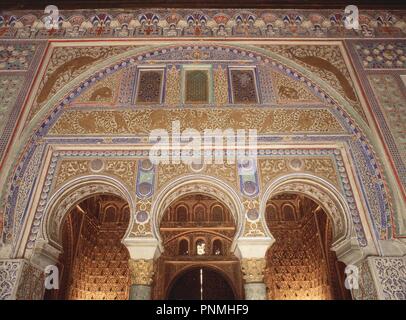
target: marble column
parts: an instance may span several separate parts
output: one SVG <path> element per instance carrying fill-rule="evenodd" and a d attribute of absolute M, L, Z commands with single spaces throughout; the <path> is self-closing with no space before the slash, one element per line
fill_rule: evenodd
<path fill-rule="evenodd" d="M 151 300 L 151 286 L 153 281 L 154 269 L 154 262 L 152 259 L 146 260 L 141 259 L 137 260 L 130 259 L 129 264 L 131 279 L 130 296 L 130 300 Z"/>
<path fill-rule="evenodd" d="M 241 259 L 241 267 L 243 274 L 244 283 L 245 295 L 246 300 L 267 300 L 266 290 L 266 286 L 264 282 L 264 273 L 266 266 L 266 262 L 265 258 L 251 258 L 247 259 Z"/>
<path fill-rule="evenodd" d="M 244 280 L 245 300 L 267 300 L 266 285 L 264 282 L 264 274 L 266 266 L 266 253 L 269 248 L 275 241 L 273 237 L 242 237 L 237 240 L 237 250 L 236 254 L 240 257 L 241 268 Z"/>
<path fill-rule="evenodd" d="M 130 253 L 129 265 L 131 278 L 131 283 L 129 299 L 132 300 L 150 300 L 152 295 L 152 288 L 154 273 L 154 262 L 161 255 L 161 250 L 158 239 L 153 238 L 128 238 L 122 241 Z"/>

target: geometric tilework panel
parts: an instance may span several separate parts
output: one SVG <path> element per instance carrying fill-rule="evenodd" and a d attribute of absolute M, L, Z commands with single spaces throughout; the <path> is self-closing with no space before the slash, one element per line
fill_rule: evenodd
<path fill-rule="evenodd" d="M 406 42 L 373 42 L 367 41 L 369 42 L 360 42 L 355 46 L 356 50 L 364 68 L 369 69 L 401 68 L 406 68 Z"/>
<path fill-rule="evenodd" d="M 26 70 L 29 68 L 31 61 L 36 49 L 36 45 L 30 44 L 0 43 L 0 70 Z"/>
<path fill-rule="evenodd" d="M 185 103 L 209 103 L 208 75 L 207 71 L 199 70 L 192 70 L 186 71 L 185 80 Z"/>
<path fill-rule="evenodd" d="M 0 138 L 0 157 L 1 159 L 2 152 L 5 148 L 8 141 L 9 135 L 4 134 L 5 127 L 14 108 L 21 89 L 25 79 L 23 75 L 0 75 Z"/>
<path fill-rule="evenodd" d="M 160 103 L 161 95 L 161 84 L 163 75 L 162 71 L 140 71 L 139 76 L 138 86 L 137 103 L 145 104 L 156 103 Z"/>
<path fill-rule="evenodd" d="M 255 78 L 254 80 L 255 75 L 253 70 L 231 70 L 231 76 L 233 89 L 233 93 L 234 103 L 257 103 L 257 96 L 255 82 Z"/>
<path fill-rule="evenodd" d="M 24 78 L 19 75 L 1 75 L 0 78 L 0 132 L 2 132 L 14 105 L 16 101 L 22 85 Z"/>
<path fill-rule="evenodd" d="M 387 123 L 394 138 L 400 154 L 401 158 L 405 160 L 406 154 L 406 99 L 400 86 L 394 76 L 387 74 L 375 74 L 368 77 L 376 97 L 379 102 L 382 111 L 385 117 Z"/>

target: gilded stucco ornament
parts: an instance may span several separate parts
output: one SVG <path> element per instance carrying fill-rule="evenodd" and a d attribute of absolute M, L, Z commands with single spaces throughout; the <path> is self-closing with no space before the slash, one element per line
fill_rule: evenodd
<path fill-rule="evenodd" d="M 245 210 L 245 215 L 246 221 L 245 219 L 244 237 L 265 237 L 265 232 L 263 226 L 260 220 L 259 221 L 260 216 L 259 211 L 259 201 L 256 197 L 255 199 L 247 199 L 243 201 L 243 205 Z"/>
<path fill-rule="evenodd" d="M 131 230 L 129 237 L 133 238 L 136 237 L 153 237 L 152 231 L 151 218 L 151 199 L 141 199 L 137 198 L 136 207 L 135 219 L 134 224 Z"/>
<path fill-rule="evenodd" d="M 129 186 L 129 187 L 134 188 L 136 176 L 136 160 L 130 160 L 108 159 L 104 161 L 99 159 L 78 159 L 80 160 L 72 159 L 64 159 L 58 164 L 57 176 L 55 184 L 55 188 L 58 188 L 69 180 L 75 177 L 88 174 L 92 172 L 100 174 L 108 174 L 119 178 Z M 94 169 L 95 160 L 101 161 L 102 163 L 100 170 Z"/>
<path fill-rule="evenodd" d="M 152 278 L 154 274 L 154 269 L 153 260 L 146 260 L 142 259 L 138 260 L 129 259 L 129 265 L 132 285 L 144 285 L 149 286 L 152 284 L 153 280 Z"/>
<path fill-rule="evenodd" d="M 265 269 L 266 265 L 266 260 L 263 258 L 245 258 L 241 260 L 241 267 L 243 274 L 243 279 L 244 279 L 246 283 L 259 283 L 263 282 Z"/>
<path fill-rule="evenodd" d="M 308 172 L 328 180 L 336 186 L 339 186 L 337 174 L 334 162 L 331 158 L 325 157 L 299 157 L 291 158 L 287 157 L 285 158 L 275 158 L 271 159 L 265 158 L 258 160 L 261 175 L 262 189 L 268 183 L 277 177 L 286 174 L 294 172 Z"/>

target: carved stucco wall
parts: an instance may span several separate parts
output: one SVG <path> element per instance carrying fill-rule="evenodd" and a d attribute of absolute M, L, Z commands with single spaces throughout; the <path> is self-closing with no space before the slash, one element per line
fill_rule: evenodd
<path fill-rule="evenodd" d="M 90 141 L 95 141 L 93 136 L 102 133 L 97 130 L 108 130 L 104 133 L 111 135 L 121 135 L 122 133 L 143 134 L 148 132 L 148 128 L 157 128 L 161 125 L 167 129 L 171 119 L 163 120 L 168 114 L 173 120 L 182 117 L 192 118 L 200 115 L 203 111 L 194 111 L 187 108 L 182 114 L 177 111 L 169 111 L 173 114 L 162 111 L 142 110 L 136 111 L 119 111 L 122 113 L 118 113 L 111 111 L 105 111 L 99 110 L 91 113 L 84 111 L 74 110 L 62 114 L 62 116 L 51 129 L 50 134 L 55 135 L 65 134 L 71 131 L 71 134 L 78 133 L 82 135 L 88 133 Z M 229 109 L 220 110 L 202 114 L 208 120 L 199 122 L 197 128 L 201 129 L 208 126 L 222 126 L 226 124 L 222 118 L 224 116 L 233 119 L 230 123 L 236 128 L 240 126 L 245 127 L 263 127 L 259 134 L 266 134 L 274 131 L 279 132 L 285 132 L 290 135 L 297 131 L 312 132 L 317 135 L 328 133 L 344 133 L 344 123 L 338 124 L 337 120 L 329 120 L 325 117 L 331 117 L 330 112 L 326 113 L 323 109 L 317 110 L 312 108 L 301 111 L 298 109 L 292 113 L 289 109 L 283 109 L 272 111 L 258 111 L 254 108 L 249 111 L 240 110 L 232 111 Z M 306 159 L 304 169 L 312 171 L 312 167 L 326 166 L 330 165 L 330 168 L 323 172 L 319 170 L 316 174 L 326 177 L 334 182 L 334 176 L 326 176 L 326 172 L 333 172 L 333 167 L 324 159 L 316 160 Z M 373 195 L 374 189 L 366 189 L 368 194 L 366 199 L 378 197 L 378 201 L 388 201 L 380 195 Z M 370 207 L 375 225 L 381 220 L 378 216 L 378 208 Z M 273 119 L 269 128 L 263 126 L 257 119 L 268 119 Z M 379 236 L 384 237 L 390 236 L 390 231 L 386 230 L 378 230 L 381 228 L 377 226 Z M 286 122 L 281 122 L 280 119 L 286 119 L 286 116 L 292 117 L 292 123 Z M 78 170 L 85 170 L 85 162 L 75 164 L 80 167 Z M 101 142 L 105 142 L 114 141 L 114 138 L 102 138 Z M 124 87 L 120 89 L 122 95 L 128 95 L 125 90 L 129 90 Z M 120 168 L 114 168 L 114 163 L 110 165 L 110 173 Z M 301 126 L 297 126 L 294 119 L 300 119 Z M 9 216 L 5 225 L 14 224 L 14 221 L 9 221 Z M 68 114 L 70 119 L 67 123 L 63 117 Z M 175 54 L 169 51 L 163 55 L 171 56 Z M 75 172 L 78 168 L 69 168 L 69 172 Z M 130 180 L 126 180 L 127 184 L 131 183 L 131 176 L 127 176 Z M 128 140 L 121 138 L 115 138 L 123 142 Z M 192 52 L 201 52 L 201 51 L 191 48 Z M 284 164 L 275 164 L 283 169 Z M 56 181 L 57 186 L 64 180 Z M 92 57 L 92 51 L 89 51 L 88 56 Z M 390 206 L 386 205 L 387 209 L 389 215 Z M 384 229 L 388 228 L 385 220 Z M 339 55 L 336 51 L 334 56 L 339 57 Z M 210 54 L 202 58 L 210 58 Z M 13 212 L 13 207 L 7 210 Z M 214 175 L 219 173 L 212 170 Z M 247 119 L 242 123 L 240 119 Z M 226 49 L 225 54 L 230 55 Z M 208 167 L 206 172 L 211 172 Z M 233 180 L 231 175 L 228 180 Z M 187 57 L 187 47 L 185 53 Z M 112 72 L 107 70 L 107 74 Z M 325 125 L 325 127 L 320 127 L 320 125 Z M 346 130 L 351 130 L 349 126 Z M 108 173 L 108 169 L 103 172 Z M 294 55 L 301 61 L 298 56 Z M 199 55 L 197 58 L 202 59 Z M 98 86 L 95 90 L 99 90 Z M 288 123 L 288 127 L 284 123 Z M 58 166 L 64 166 L 63 164 Z M 58 179 L 64 179 L 63 177 Z"/>
<path fill-rule="evenodd" d="M 46 224 L 45 214 L 55 194 L 64 195 L 65 187 L 83 179 L 109 178 L 132 203 L 133 224 L 127 236 L 154 237 L 154 202 L 160 191 L 177 179 L 196 174 L 205 175 L 208 180 L 218 176 L 233 193 L 234 201 L 239 203 L 241 234 L 263 236 L 268 234 L 259 214 L 266 186 L 285 175 L 306 174 L 322 179 L 341 194 L 350 228 L 354 228 L 359 244 L 375 246 L 377 239 L 386 240 L 405 235 L 406 219 L 403 214 L 405 200 L 402 130 L 401 103 L 404 99 L 404 84 L 401 79 L 405 72 L 404 43 L 400 41 L 405 31 L 405 22 L 393 13 L 381 15 L 395 17 L 383 23 L 376 13 L 369 12 L 363 30 L 350 36 L 337 19 L 334 12 L 325 12 L 316 19 L 308 11 L 283 24 L 282 12 L 241 14 L 236 9 L 217 15 L 208 10 L 191 30 L 183 22 L 192 12 L 181 11 L 178 16 L 166 16 L 158 10 L 159 27 L 148 24 L 142 13 L 127 16 L 112 12 L 106 18 L 87 12 L 77 21 L 68 19 L 61 30 L 54 33 L 44 30 L 35 14 L 29 17 L 19 13 L 0 17 L 1 72 L 0 77 L 2 90 L 0 117 L 5 118 L 1 139 L 1 174 L 2 190 L 0 216 L 4 257 L 22 257 L 29 252 Z M 146 144 L 149 130 L 156 128 L 171 128 L 171 120 L 181 120 L 181 131 L 187 126 L 202 130 L 207 127 L 257 128 L 260 135 L 259 144 L 258 176 L 252 178 L 258 192 L 248 196 L 236 165 L 208 165 L 199 173 L 184 165 L 143 168 L 141 161 L 148 157 L 148 149 L 139 146 Z M 182 64 L 212 65 L 214 87 L 210 104 L 191 107 L 182 103 Z M 256 73 L 257 105 L 234 105 L 228 66 L 236 64 L 240 66 L 253 67 Z M 140 68 L 152 65 L 165 73 L 165 82 L 161 89 L 153 90 L 162 95 L 154 107 L 137 104 L 137 84 Z M 145 38 L 178 36 L 182 34 L 206 39 L 204 44 L 188 40 L 163 46 L 156 42 L 144 44 L 125 37 Z M 90 37 L 104 39 L 118 37 L 124 39 L 122 44 L 104 43 L 47 43 L 47 39 Z M 282 45 L 273 38 L 290 36 L 305 38 L 314 36 L 328 38 L 329 42 L 286 42 Z M 391 88 L 393 94 L 387 97 L 379 92 L 381 84 Z M 210 36 L 231 37 L 227 41 L 212 43 Z M 244 42 L 253 37 L 262 38 L 255 43 Z M 74 199 L 70 197 L 62 213 Z M 337 36 L 350 39 L 334 41 Z M 107 192 L 90 188 L 90 192 Z M 281 147 L 291 143 L 291 148 Z"/>

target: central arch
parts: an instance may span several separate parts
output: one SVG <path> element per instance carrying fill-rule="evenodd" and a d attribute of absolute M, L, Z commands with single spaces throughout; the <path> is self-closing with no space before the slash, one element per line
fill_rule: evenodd
<path fill-rule="evenodd" d="M 236 241 L 241 235 L 243 231 L 244 211 L 242 204 L 242 202 L 234 188 L 215 177 L 195 174 L 182 177 L 174 180 L 160 191 L 153 203 L 151 210 L 154 229 L 153 228 L 154 235 L 159 241 L 162 250 L 162 239 L 159 230 L 159 226 L 166 208 L 179 197 L 189 195 L 198 194 L 207 195 L 216 199 L 225 205 L 230 211 L 234 219 L 236 230 L 232 246 L 231 245 L 232 251 L 236 245 Z"/>
<path fill-rule="evenodd" d="M 152 208 L 152 216 L 155 236 L 159 239 L 162 254 L 157 261 L 157 270 L 155 276 L 155 285 L 152 293 L 156 299 L 163 299 L 168 296 L 167 287 L 180 275 L 182 271 L 196 266 L 211 279 L 218 278 L 220 282 L 220 290 L 225 282 L 221 282 L 222 277 L 218 273 L 226 274 L 229 279 L 228 283 L 233 287 L 233 297 L 242 297 L 242 279 L 240 273 L 240 262 L 235 253 L 237 241 L 242 232 L 243 224 L 243 211 L 242 202 L 239 198 L 234 188 L 216 178 L 197 174 L 191 174 L 174 180 L 164 188 L 157 196 Z M 210 281 L 212 290 L 216 285 L 216 281 Z M 216 269 L 217 273 L 211 272 L 206 268 Z M 189 280 L 196 276 L 192 271 Z M 233 298 L 228 293 L 224 298 Z M 196 278 L 194 284 L 198 285 Z"/>

